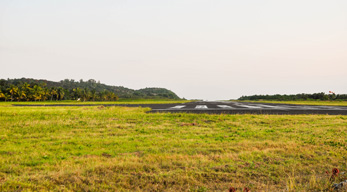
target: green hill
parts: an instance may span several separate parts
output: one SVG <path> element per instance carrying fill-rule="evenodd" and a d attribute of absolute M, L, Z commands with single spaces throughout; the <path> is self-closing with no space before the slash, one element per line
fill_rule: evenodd
<path fill-rule="evenodd" d="M 47 80 L 27 78 L 22 78 L 20 79 L 0 79 L 0 93 L 7 94 L 9 97 L 12 93 L 12 100 L 28 100 L 26 99 L 21 99 L 21 96 L 17 96 L 17 99 L 13 98 L 16 91 L 15 90 L 10 93 L 11 87 L 17 87 L 17 92 L 20 92 L 20 90 L 24 90 L 26 88 L 22 88 L 24 84 L 28 84 L 30 89 L 33 90 L 35 85 L 39 87 L 43 90 L 60 90 L 60 92 L 63 92 L 63 98 L 57 95 L 53 97 L 58 100 L 70 100 L 78 98 L 84 93 L 92 95 L 96 95 L 95 97 L 91 96 L 94 100 L 100 94 L 100 100 L 107 100 L 102 98 L 101 94 L 113 93 L 114 97 L 121 98 L 148 99 L 180 99 L 175 93 L 167 89 L 163 88 L 146 88 L 137 90 L 131 89 L 121 86 L 115 86 L 103 84 L 92 79 L 85 81 L 82 80 L 78 81 L 66 79 L 58 82 L 51 81 Z M 0 96 L 0 100 L 4 100 L 5 97 L 1 98 Z M 39 100 L 45 100 L 44 98 Z M 48 100 L 48 96 L 46 99 Z"/>

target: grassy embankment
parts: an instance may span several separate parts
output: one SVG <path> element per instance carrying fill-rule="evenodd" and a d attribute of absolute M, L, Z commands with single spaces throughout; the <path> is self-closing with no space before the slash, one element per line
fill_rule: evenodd
<path fill-rule="evenodd" d="M 329 177 L 325 172 L 337 167 L 344 173 L 347 168 L 347 116 L 303 115 L 220 115 L 190 114 L 147 114 L 145 108 L 103 107 L 22 107 L 0 106 L 0 191 L 44 191 L 48 190 L 59 191 L 154 191 L 226 191 L 231 186 L 238 188 L 247 186 L 253 191 L 317 191 L 327 189 L 331 184 Z M 343 180 L 346 175 L 340 175 L 334 182 Z"/>
<path fill-rule="evenodd" d="M 288 104 L 306 105 L 324 105 L 341 106 L 347 106 L 347 101 L 269 101 L 261 100 L 257 101 L 251 100 L 234 100 L 232 101 L 243 102 L 250 102 L 267 103 L 271 103 Z"/>

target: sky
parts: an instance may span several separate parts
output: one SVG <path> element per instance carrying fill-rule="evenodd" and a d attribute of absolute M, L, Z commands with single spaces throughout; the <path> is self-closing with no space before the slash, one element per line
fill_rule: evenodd
<path fill-rule="evenodd" d="M 85 80 L 93 79 L 109 85 L 125 86 L 134 89 L 149 87 L 162 87 L 172 90 L 180 96 L 189 99 L 219 100 L 226 99 L 236 99 L 242 95 L 265 94 L 288 94 L 326 92 L 347 93 L 347 0 L 292 0 L 288 1 L 270 0 L 107 0 L 0 0 L 0 78 L 33 78 L 57 81 L 65 79 Z"/>

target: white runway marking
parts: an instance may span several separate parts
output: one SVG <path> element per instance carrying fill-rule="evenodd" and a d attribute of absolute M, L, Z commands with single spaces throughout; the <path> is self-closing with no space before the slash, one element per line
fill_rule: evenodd
<path fill-rule="evenodd" d="M 178 105 L 176 106 L 170 108 L 172 109 L 180 109 L 185 107 L 185 105 Z"/>
<path fill-rule="evenodd" d="M 307 110 L 317 110 L 321 109 L 318 107 L 308 106 L 305 106 L 301 107 L 302 109 Z"/>
<path fill-rule="evenodd" d="M 236 104 L 240 107 L 243 107 L 256 109 L 260 109 L 262 107 L 248 105 L 240 104 Z"/>
<path fill-rule="evenodd" d="M 347 110 L 347 108 L 343 108 L 342 106 L 342 108 L 337 106 L 320 106 L 318 107 L 322 109 L 335 110 Z"/>
<path fill-rule="evenodd" d="M 199 109 L 206 109 L 209 108 L 205 105 L 198 105 L 194 108 Z"/>
<path fill-rule="evenodd" d="M 278 109 L 282 109 L 287 108 L 289 107 L 280 106 L 276 106 L 268 105 L 258 104 L 258 106 L 265 108 L 272 108 L 276 109 L 277 108 Z"/>
<path fill-rule="evenodd" d="M 227 105 L 216 105 L 221 108 L 226 108 L 230 109 L 234 107 L 232 107 Z"/>

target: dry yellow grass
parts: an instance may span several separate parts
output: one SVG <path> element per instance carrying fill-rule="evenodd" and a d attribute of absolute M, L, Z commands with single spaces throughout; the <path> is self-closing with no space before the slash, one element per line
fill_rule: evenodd
<path fill-rule="evenodd" d="M 249 187 L 252 191 L 320 191 L 330 189 L 331 183 L 341 181 L 347 177 L 343 174 L 331 181 L 325 172 L 335 167 L 346 173 L 347 165 L 347 116 L 307 115 L 224 115 L 190 114 L 147 114 L 145 108 L 101 107 L 22 107 L 1 106 L 0 111 L 0 191 L 161 191 L 226 191 L 231 186 L 238 188 Z"/>

